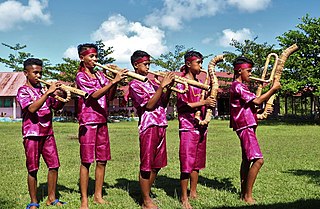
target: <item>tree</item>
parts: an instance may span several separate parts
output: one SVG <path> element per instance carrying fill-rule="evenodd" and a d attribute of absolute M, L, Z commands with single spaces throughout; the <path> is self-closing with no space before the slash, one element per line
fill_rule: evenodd
<path fill-rule="evenodd" d="M 285 82 L 282 85 L 282 89 L 287 92 L 293 93 L 297 93 L 298 91 L 307 90 L 316 96 L 320 96 L 320 42 L 320 18 L 312 18 L 307 14 L 306 16 L 301 18 L 302 23 L 301 23 L 296 26 L 299 30 L 291 30 L 276 38 L 280 41 L 280 45 L 285 48 L 295 43 L 299 46 L 299 50 L 290 57 L 286 64 L 286 68 L 283 73 L 283 77 Z"/>
<path fill-rule="evenodd" d="M 159 58 L 152 58 L 152 62 L 156 65 L 173 72 L 178 71 L 179 71 L 180 67 L 184 64 L 184 54 L 188 51 L 192 49 L 192 48 L 185 50 L 185 46 L 181 45 L 176 45 L 175 47 L 175 51 L 173 52 L 169 52 L 165 54 L 161 54 Z"/>
<path fill-rule="evenodd" d="M 254 69 L 253 73 L 257 76 L 260 77 L 264 68 L 267 56 L 272 52 L 277 53 L 278 55 L 279 50 L 274 50 L 274 45 L 270 45 L 265 42 L 261 44 L 254 42 L 256 41 L 258 37 L 255 37 L 254 40 L 245 40 L 242 44 L 238 41 L 233 39 L 230 44 L 231 46 L 235 47 L 235 51 L 239 53 L 228 52 L 230 51 L 224 52 L 226 55 L 225 62 L 218 64 L 219 67 L 223 69 L 227 72 L 233 73 L 233 68 L 232 64 L 236 57 L 240 56 L 244 56 L 250 59 L 254 62 Z M 269 65 L 273 65 L 274 61 L 273 59 L 270 59 Z"/>
<path fill-rule="evenodd" d="M 1 44 L 11 49 L 12 50 L 14 50 L 14 54 L 9 54 L 8 59 L 2 58 L 0 56 L 0 62 L 5 64 L 5 66 L 10 68 L 11 69 L 15 72 L 23 71 L 23 64 L 24 60 L 28 58 L 33 57 L 33 55 L 31 55 L 31 53 L 20 51 L 28 46 L 24 45 L 20 45 L 18 42 L 15 46 L 12 46 L 8 44 L 3 43 Z"/>

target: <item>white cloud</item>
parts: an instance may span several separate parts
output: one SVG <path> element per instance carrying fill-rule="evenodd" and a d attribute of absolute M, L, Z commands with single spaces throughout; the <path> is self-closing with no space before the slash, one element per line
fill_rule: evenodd
<path fill-rule="evenodd" d="M 63 56 L 66 58 L 69 58 L 75 60 L 79 60 L 78 52 L 77 51 L 77 47 L 73 46 L 71 46 L 65 51 Z"/>
<path fill-rule="evenodd" d="M 239 10 L 247 12 L 255 12 L 261 10 L 263 10 L 267 8 L 271 2 L 271 0 L 227 0 L 228 4 L 229 4 L 238 8 Z"/>
<path fill-rule="evenodd" d="M 240 42 L 242 42 L 245 40 L 252 40 L 253 38 L 253 33 L 249 30 L 251 29 L 244 28 L 243 29 L 236 31 L 235 32 L 230 29 L 227 29 L 223 30 L 223 35 L 219 40 L 219 44 L 224 47 L 230 47 L 230 44 L 232 39 L 236 40 Z"/>
<path fill-rule="evenodd" d="M 182 23 L 183 21 L 206 16 L 214 16 L 219 10 L 225 6 L 225 2 L 222 0 L 208 0 L 204 1 L 184 0 L 164 0 L 164 7 L 160 10 L 156 10 L 151 14 L 146 17 L 146 23 L 149 25 L 159 25 L 159 26 L 174 30 L 178 30 L 182 28 Z"/>
<path fill-rule="evenodd" d="M 28 5 L 26 6 L 22 5 L 22 3 L 18 1 L 14 0 L 7 0 L 7 1 L 0 3 L 0 31 L 6 31 L 20 26 L 21 24 L 29 22 L 34 22 L 39 20 L 45 23 L 50 23 L 50 14 L 44 12 L 44 9 L 48 7 L 48 0 L 29 0 Z"/>
<path fill-rule="evenodd" d="M 213 38 L 204 38 L 201 42 L 201 43 L 206 44 L 208 44 L 212 42 L 213 40 Z"/>
<path fill-rule="evenodd" d="M 105 21 L 101 25 L 99 29 L 92 34 L 92 41 L 102 40 L 106 47 L 110 47 L 113 46 L 113 51 L 112 55 L 116 60 L 116 62 L 129 63 L 132 53 L 136 50 L 142 50 L 146 51 L 153 56 L 158 56 L 163 53 L 167 51 L 164 41 L 165 36 L 164 32 L 157 27 L 148 27 L 144 26 L 139 22 L 130 22 L 124 17 L 119 14 L 117 15 L 111 16 Z"/>
<path fill-rule="evenodd" d="M 183 28 L 183 22 L 191 20 L 197 18 L 204 17 L 208 17 L 215 16 L 219 12 L 223 12 L 223 10 L 230 8 L 235 7 L 241 11 L 248 12 L 253 12 L 266 9 L 270 4 L 271 0 L 212 0 L 200 0 L 196 1 L 192 0 L 163 0 L 164 2 L 163 8 L 159 9 L 155 9 L 151 14 L 147 15 L 145 21 L 148 26 L 156 25 L 162 28 L 166 28 L 172 30 L 179 30 Z"/>

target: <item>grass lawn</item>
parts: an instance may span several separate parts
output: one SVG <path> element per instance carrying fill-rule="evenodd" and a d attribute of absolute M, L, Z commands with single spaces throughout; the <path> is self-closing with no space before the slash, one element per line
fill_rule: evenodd
<path fill-rule="evenodd" d="M 301 125 L 275 124 L 269 123 L 259 125 L 257 133 L 261 148 L 265 159 L 265 163 L 258 176 L 254 189 L 254 196 L 258 204 L 249 208 L 320 208 L 320 126 L 314 125 Z M 205 208 L 245 208 L 249 207 L 239 200 L 239 168 L 241 157 L 239 141 L 236 135 L 228 126 L 228 121 L 215 121 L 210 122 L 207 147 L 207 168 L 200 172 L 198 191 L 199 198 L 190 202 L 196 209 Z M 138 203 L 140 192 L 138 181 L 139 157 L 139 148 L 137 126 L 137 122 L 109 123 L 112 160 L 108 162 L 104 188 L 105 199 L 111 203 L 106 206 L 94 205 L 92 201 L 94 182 L 94 164 L 90 170 L 89 190 L 90 208 L 120 208 L 131 209 L 140 208 Z M 21 134 L 21 123 L 0 123 L 0 186 L 0 208 L 24 208 L 30 201 L 26 183 L 27 171 L 25 165 L 25 158 Z M 55 122 L 54 128 L 61 164 L 58 183 L 58 195 L 61 200 L 68 202 L 63 208 L 78 209 L 80 204 L 79 183 L 79 146 L 77 138 L 78 125 L 74 123 L 61 123 Z M 179 182 L 179 169 L 178 150 L 179 146 L 178 129 L 178 121 L 169 121 L 167 132 L 168 166 L 161 170 L 152 189 L 152 194 L 155 198 L 160 208 L 165 209 L 181 208 L 179 202 L 180 187 Z M 46 207 L 45 202 L 47 195 L 46 178 L 47 170 L 42 159 L 38 177 L 38 196 L 41 208 Z"/>

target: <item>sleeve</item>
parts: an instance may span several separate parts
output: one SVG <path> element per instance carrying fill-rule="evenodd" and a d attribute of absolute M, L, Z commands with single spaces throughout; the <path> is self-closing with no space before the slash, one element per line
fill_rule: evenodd
<path fill-rule="evenodd" d="M 76 77 L 76 83 L 78 88 L 86 92 L 90 95 L 95 92 L 95 88 L 94 87 L 93 82 L 90 81 L 89 77 L 84 74 L 86 73 L 79 72 Z"/>
<path fill-rule="evenodd" d="M 187 110 L 191 108 L 188 104 L 189 100 L 188 99 L 188 94 L 186 93 L 177 93 L 179 92 L 176 93 L 177 97 L 177 108 L 181 111 L 186 109 Z M 184 85 L 183 85 L 179 83 L 176 86 L 177 89 L 182 90 L 184 89 Z"/>
<path fill-rule="evenodd" d="M 60 101 L 59 101 L 53 97 L 51 95 L 48 99 L 50 104 L 50 107 L 55 110 L 57 110 L 62 109 L 65 103 Z"/>
<path fill-rule="evenodd" d="M 142 107 L 146 105 L 150 99 L 150 96 L 139 83 L 130 83 L 129 86 L 129 95 L 135 103 Z"/>
<path fill-rule="evenodd" d="M 250 91 L 248 87 L 244 86 L 238 85 L 236 89 L 236 90 L 239 94 L 241 99 L 246 103 L 248 103 L 255 99 L 256 97 L 256 95 Z"/>
<path fill-rule="evenodd" d="M 17 97 L 17 101 L 18 101 L 20 105 L 23 110 L 33 103 L 33 99 L 31 95 L 26 88 L 19 88 L 18 90 Z"/>

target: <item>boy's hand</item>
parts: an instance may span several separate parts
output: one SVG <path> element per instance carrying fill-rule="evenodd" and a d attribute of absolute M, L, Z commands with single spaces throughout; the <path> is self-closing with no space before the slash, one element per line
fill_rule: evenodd
<path fill-rule="evenodd" d="M 280 82 L 276 80 L 276 82 L 275 80 L 272 87 L 274 90 L 278 90 L 282 87 L 281 86 Z"/>
<path fill-rule="evenodd" d="M 47 92 L 49 95 L 54 93 L 61 85 L 61 82 L 57 81 L 59 82 L 51 82 L 51 84 L 47 91 Z"/>
<path fill-rule="evenodd" d="M 205 101 L 205 105 L 213 107 L 217 106 L 216 105 L 216 100 L 213 96 L 209 96 Z"/>
<path fill-rule="evenodd" d="M 170 73 L 166 73 L 166 74 L 162 80 L 160 85 L 161 85 L 162 88 L 164 88 L 168 85 L 172 85 L 174 81 L 175 75 L 173 72 L 168 72 Z"/>
<path fill-rule="evenodd" d="M 115 77 L 112 81 L 112 83 L 117 83 L 119 82 L 123 79 L 127 77 L 127 74 L 128 70 L 126 69 L 121 69 L 123 70 L 119 70 L 116 74 Z"/>

